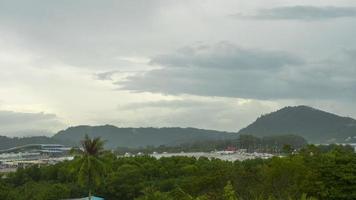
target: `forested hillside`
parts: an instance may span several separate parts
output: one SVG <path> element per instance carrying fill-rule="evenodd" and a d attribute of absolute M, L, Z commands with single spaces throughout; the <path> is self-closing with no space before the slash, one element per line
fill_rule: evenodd
<path fill-rule="evenodd" d="M 175 153 L 180 152 L 201 152 L 220 151 L 232 149 L 240 150 L 243 149 L 251 153 L 256 152 L 260 152 L 276 154 L 286 151 L 291 151 L 300 149 L 308 144 L 304 138 L 300 136 L 290 135 L 272 136 L 258 137 L 250 135 L 240 135 L 238 139 L 222 140 L 198 141 L 187 143 L 183 143 L 178 145 L 172 146 L 161 145 L 157 147 L 153 146 L 149 146 L 142 148 L 135 148 L 119 147 L 115 150 L 121 154 L 125 154 L 126 152 L 137 153 L 149 153 L 156 152 L 160 153 L 167 152 Z"/>
<path fill-rule="evenodd" d="M 288 134 L 300 135 L 305 138 L 310 142 L 315 143 L 347 142 L 348 138 L 356 136 L 356 120 L 348 117 L 341 117 L 337 115 L 305 106 L 298 106 L 294 107 L 286 107 L 275 112 L 261 116 L 256 121 L 245 128 L 240 130 L 238 134 L 250 134 L 258 136 L 264 136 Z"/>
<path fill-rule="evenodd" d="M 219 131 L 190 128 L 120 128 L 110 125 L 103 126 L 83 126 L 71 127 L 65 130 L 59 132 L 53 136 L 54 139 L 62 141 L 70 141 L 78 145 L 86 133 L 91 137 L 100 137 L 106 141 L 106 148 L 127 147 L 140 147 L 151 146 L 168 145 L 170 146 L 189 142 L 209 140 L 213 140 L 234 139 L 239 137 L 236 133 L 223 132 Z"/>
<path fill-rule="evenodd" d="M 311 143 L 333 143 L 337 142 L 342 143 L 356 141 L 356 120 L 346 117 L 342 117 L 306 106 L 297 106 L 295 107 L 286 107 L 275 112 L 261 116 L 254 122 L 241 130 L 237 133 L 193 128 L 181 128 L 177 127 L 163 128 L 120 128 L 112 125 L 96 126 L 76 126 L 60 131 L 52 137 L 34 137 L 16 138 L 0 137 L 0 149 L 4 149 L 26 144 L 37 143 L 58 143 L 68 145 L 78 145 L 86 133 L 91 137 L 100 137 L 106 141 L 106 148 L 114 149 L 118 147 L 134 148 L 165 145 L 166 146 L 176 146 L 180 144 L 207 141 L 232 140 L 236 139 L 241 135 L 252 135 L 260 137 L 269 136 L 294 135 L 301 136 Z"/>
<path fill-rule="evenodd" d="M 92 137 L 100 137 L 106 141 L 106 148 L 114 149 L 118 147 L 126 147 L 133 148 L 151 146 L 157 146 L 161 145 L 172 146 L 184 143 L 190 143 L 198 141 L 228 140 L 238 138 L 238 134 L 229 132 L 217 131 L 192 128 L 180 128 L 176 127 L 168 128 L 120 128 L 110 125 L 105 125 L 103 126 L 81 126 L 71 127 L 65 130 L 60 131 L 52 137 L 39 136 L 27 137 L 16 137 L 12 138 L 4 136 L 0 136 L 0 150 L 6 149 L 27 144 L 43 144 L 47 143 L 49 144 L 53 143 L 62 144 L 70 146 L 77 146 L 86 134 Z"/>

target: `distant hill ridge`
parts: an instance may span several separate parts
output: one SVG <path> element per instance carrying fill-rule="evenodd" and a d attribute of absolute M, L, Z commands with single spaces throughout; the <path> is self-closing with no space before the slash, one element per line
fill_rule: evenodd
<path fill-rule="evenodd" d="M 106 147 L 110 148 L 123 147 L 138 147 L 166 145 L 174 145 L 198 141 L 211 140 L 236 139 L 241 134 L 249 134 L 262 137 L 265 136 L 288 135 L 296 135 L 304 137 L 310 142 L 314 143 L 349 142 L 356 142 L 356 120 L 349 117 L 342 117 L 335 114 L 323 111 L 307 106 L 295 106 L 293 107 L 286 107 L 274 112 L 263 115 L 254 122 L 241 130 L 237 133 L 193 128 L 181 128 L 177 127 L 163 128 L 120 128 L 112 125 L 94 126 L 87 126 L 85 125 L 70 127 L 65 130 L 60 131 L 52 137 L 37 137 L 11 138 L 0 136 L 0 149 L 4 149 L 26 144 L 55 143 L 59 143 L 69 145 L 78 145 L 86 133 L 92 137 L 102 137 L 106 142 Z"/>
<path fill-rule="evenodd" d="M 209 140 L 209 141 L 214 140 L 237 139 L 238 137 L 237 133 L 228 132 L 193 128 L 181 128 L 177 127 L 157 128 L 121 128 L 111 125 L 94 126 L 84 125 L 79 125 L 81 126 L 70 127 L 64 130 L 60 131 L 52 137 L 39 136 L 18 138 L 19 137 L 12 138 L 4 136 L 0 136 L 0 150 L 6 149 L 27 144 L 45 144 L 43 143 L 55 144 L 53 143 L 68 145 L 70 146 L 79 145 L 81 141 L 87 133 L 89 137 L 100 137 L 107 142 L 105 142 L 105 146 L 112 149 L 119 147 L 140 147 L 166 145 L 169 146 L 186 143 Z"/>
<path fill-rule="evenodd" d="M 54 139 L 62 141 L 72 141 L 75 143 L 79 143 L 83 138 L 85 134 L 87 134 L 92 137 L 102 137 L 106 142 L 107 147 L 114 148 L 119 146 L 128 147 L 144 147 L 149 145 L 153 146 L 164 145 L 177 145 L 177 144 L 203 140 L 235 139 L 239 136 L 235 133 L 218 131 L 192 128 L 180 128 L 176 127 L 164 128 L 120 128 L 110 125 L 105 125 L 103 126 L 81 126 L 71 127 L 65 130 L 59 132 L 53 136 Z"/>
<path fill-rule="evenodd" d="M 240 134 L 251 134 L 257 136 L 282 135 L 287 134 L 292 134 L 301 136 L 307 139 L 308 141 L 316 143 L 335 142 L 350 142 L 355 135 L 356 137 L 356 120 L 349 117 L 342 117 L 332 113 L 327 112 L 306 106 L 296 106 L 292 107 L 286 107 L 274 112 L 261 116 L 254 122 L 238 132 Z"/>

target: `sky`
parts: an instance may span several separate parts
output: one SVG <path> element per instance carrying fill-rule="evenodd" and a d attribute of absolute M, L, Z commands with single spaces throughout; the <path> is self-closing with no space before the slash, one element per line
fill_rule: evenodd
<path fill-rule="evenodd" d="M 102 1 L 86 0 L 50 0 L 6 1 L 0 0 L 0 135 L 15 136 L 50 135 L 69 126 L 111 124 L 120 127 L 193 127 L 237 132 L 263 114 L 271 112 L 286 106 L 306 105 L 356 119 L 356 108 L 354 102 L 356 95 L 356 1 L 352 0 L 185 0 L 106 0 Z"/>

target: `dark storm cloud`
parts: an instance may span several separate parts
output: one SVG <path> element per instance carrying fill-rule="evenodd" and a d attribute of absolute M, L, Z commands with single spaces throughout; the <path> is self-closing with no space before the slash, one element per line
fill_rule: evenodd
<path fill-rule="evenodd" d="M 277 7 L 269 9 L 265 9 L 259 10 L 256 15 L 248 16 L 243 16 L 239 14 L 235 15 L 237 17 L 257 19 L 282 20 L 323 20 L 336 18 L 349 17 L 356 17 L 356 7 L 342 7 L 326 6 L 322 7 L 310 6 L 287 6 L 285 7 Z"/>
<path fill-rule="evenodd" d="M 229 51 L 221 51 L 220 44 L 204 47 L 204 49 L 210 49 L 203 56 L 200 52 L 200 48 L 190 47 L 188 48 L 190 52 L 176 58 L 182 53 L 176 52 L 170 55 L 165 55 L 162 62 L 162 57 L 154 58 L 153 63 L 159 64 L 163 68 L 149 71 L 146 73 L 129 77 L 126 81 L 122 81 L 117 83 L 123 89 L 134 91 L 142 92 L 146 91 L 167 94 L 189 94 L 205 96 L 214 96 L 248 98 L 261 99 L 317 99 L 321 98 L 332 99 L 349 99 L 355 97 L 356 85 L 356 79 L 355 60 L 351 59 L 342 59 L 342 61 L 323 61 L 316 63 L 307 63 L 293 56 L 283 52 L 280 53 L 272 51 L 262 51 L 244 50 L 229 43 L 229 49 L 237 49 Z"/>

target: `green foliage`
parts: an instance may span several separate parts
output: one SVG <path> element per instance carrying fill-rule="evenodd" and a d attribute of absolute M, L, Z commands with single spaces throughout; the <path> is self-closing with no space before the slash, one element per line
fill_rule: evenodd
<path fill-rule="evenodd" d="M 174 199 L 170 197 L 167 193 L 163 193 L 159 191 L 157 191 L 152 188 L 146 188 L 143 193 L 143 196 L 137 198 L 134 200 L 172 200 Z"/>
<path fill-rule="evenodd" d="M 134 148 L 148 146 L 157 146 L 167 144 L 176 144 L 196 141 L 200 141 L 228 139 L 233 139 L 238 137 L 238 135 L 234 133 L 210 130 L 191 128 L 175 128 L 177 127 L 169 128 L 120 128 L 110 125 L 106 125 L 102 126 L 81 126 L 71 127 L 65 130 L 59 132 L 51 138 L 61 141 L 73 141 L 78 144 L 87 133 L 91 138 L 100 137 L 107 141 L 105 145 L 107 148 L 114 149 L 119 146 L 124 147 L 129 147 Z"/>
<path fill-rule="evenodd" d="M 185 143 L 174 146 L 169 146 L 161 145 L 157 147 L 153 146 L 148 146 L 144 148 L 128 148 L 120 147 L 116 149 L 117 153 L 122 155 L 127 152 L 136 153 L 140 152 L 142 153 L 149 154 L 153 152 L 186 152 L 208 152 L 216 150 L 224 150 L 232 147 L 238 149 L 245 149 L 249 152 L 255 152 L 278 153 L 283 152 L 285 147 L 288 147 L 288 152 L 285 153 L 290 153 L 294 150 L 298 150 L 307 145 L 307 141 L 303 137 L 294 135 L 285 135 L 267 136 L 259 138 L 255 136 L 249 135 L 241 135 L 236 139 L 212 140 L 207 141 L 207 140 Z"/>
<path fill-rule="evenodd" d="M 308 197 L 307 194 L 303 193 L 300 199 L 301 200 L 318 200 L 316 198 L 312 197 Z"/>
<path fill-rule="evenodd" d="M 259 117 L 256 121 L 245 128 L 240 130 L 238 134 L 249 134 L 262 137 L 263 136 L 272 136 L 277 134 L 281 135 L 290 134 L 301 136 L 305 138 L 310 142 L 319 143 L 323 143 L 332 140 L 337 140 L 334 142 L 345 142 L 346 138 L 350 137 L 351 141 L 356 131 L 356 126 L 350 126 L 350 124 L 356 124 L 356 120 L 348 117 L 343 117 L 306 106 L 298 106 L 294 107 L 286 107 L 274 112 Z"/>
<path fill-rule="evenodd" d="M 102 154 L 104 147 L 103 148 L 104 142 L 99 138 L 90 139 L 86 134 L 84 141 L 83 139 L 82 144 L 83 151 L 81 155 L 80 162 L 81 166 L 78 175 L 78 179 L 79 183 L 83 186 L 87 186 L 87 187 L 89 191 L 89 198 L 91 195 L 92 189 L 98 186 L 101 180 L 101 176 L 103 175 L 105 171 L 104 167 L 104 163 L 101 161 L 99 156 Z"/>
<path fill-rule="evenodd" d="M 108 152 L 99 153 L 100 164 L 105 168 L 105 172 L 93 179 L 96 170 L 83 174 L 92 174 L 92 180 L 97 179 L 97 183 L 92 182 L 91 186 L 96 195 L 104 197 L 108 200 L 147 200 L 151 199 L 178 200 L 224 200 L 228 199 L 251 200 L 315 200 L 315 198 L 322 200 L 347 200 L 356 199 L 356 155 L 347 148 L 336 146 L 329 150 L 325 151 L 316 146 L 308 146 L 298 154 L 264 160 L 259 159 L 231 162 L 216 159 L 180 157 L 176 157 L 157 159 L 148 156 L 130 157 L 118 157 Z M 87 164 L 83 164 L 83 157 L 77 157 L 72 161 L 66 161 L 55 165 L 39 167 L 34 166 L 8 174 L 6 178 L 0 179 L 0 200 L 45 200 L 75 198 L 86 196 L 88 189 L 87 184 L 79 184 L 78 179 L 82 176 L 79 167 L 88 168 Z M 90 160 L 90 165 L 96 165 L 94 160 Z"/>
<path fill-rule="evenodd" d="M 291 154 L 293 151 L 293 149 L 291 145 L 287 144 L 285 144 L 282 149 L 282 152 L 286 154 Z"/>
<path fill-rule="evenodd" d="M 230 181 L 229 180 L 227 184 L 224 188 L 224 191 L 223 196 L 224 200 L 238 200 L 238 199 L 236 195 L 232 185 Z"/>
<path fill-rule="evenodd" d="M 36 200 L 56 200 L 70 197 L 70 190 L 67 185 L 63 184 L 46 182 L 29 182 L 19 187 L 15 190 L 11 190 L 6 192 L 1 192 L 0 197 L 2 198 L 0 199 L 29 200 L 27 199 Z"/>

